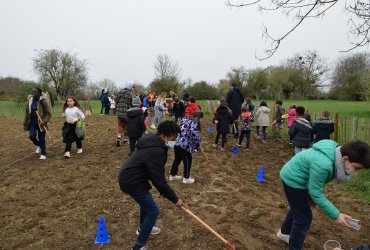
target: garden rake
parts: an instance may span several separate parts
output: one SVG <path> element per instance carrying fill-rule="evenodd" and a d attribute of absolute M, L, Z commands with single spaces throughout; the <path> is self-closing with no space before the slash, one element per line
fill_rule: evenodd
<path fill-rule="evenodd" d="M 43 128 L 46 132 L 50 140 L 50 143 L 53 145 L 55 143 L 50 134 L 48 130 L 44 125 Z M 38 119 L 39 123 L 42 123 L 42 120 L 37 110 L 34 112 L 36 112 Z"/>
<path fill-rule="evenodd" d="M 213 163 L 211 162 L 206 154 L 202 148 L 200 150 L 205 158 L 207 163 L 207 166 L 212 167 L 214 167 Z"/>
<path fill-rule="evenodd" d="M 236 250 L 236 249 L 235 245 L 225 239 L 208 225 L 192 212 L 188 209 L 183 206 L 181 206 L 181 208 L 197 221 L 201 224 L 213 234 L 224 243 L 227 245 L 227 250 Z"/>

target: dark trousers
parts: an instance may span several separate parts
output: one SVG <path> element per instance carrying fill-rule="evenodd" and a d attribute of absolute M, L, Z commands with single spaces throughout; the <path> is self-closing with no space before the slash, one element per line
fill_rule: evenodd
<path fill-rule="evenodd" d="M 139 235 L 137 236 L 136 243 L 134 247 L 134 249 L 140 249 L 140 247 L 144 246 L 148 239 L 150 235 L 152 229 L 155 224 L 160 212 L 159 208 L 155 202 L 150 192 L 146 193 L 148 194 L 142 195 L 131 195 L 132 198 L 139 204 L 140 208 L 140 226 Z"/>
<path fill-rule="evenodd" d="M 104 110 L 106 116 L 107 115 L 109 114 L 110 106 L 109 104 L 108 104 L 104 106 L 104 107 L 105 112 Z"/>
<path fill-rule="evenodd" d="M 41 151 L 41 155 L 46 155 L 46 150 L 45 135 L 45 131 L 43 132 L 41 132 L 39 126 L 36 124 L 31 124 L 30 126 L 29 133 L 29 137 L 33 144 L 40 147 Z"/>
<path fill-rule="evenodd" d="M 103 114 L 103 112 L 105 108 L 105 106 L 103 102 L 101 104 L 101 109 L 100 114 Z"/>
<path fill-rule="evenodd" d="M 289 245 L 289 250 L 297 250 L 301 249 L 304 243 L 305 237 L 309 229 L 310 225 L 312 221 L 312 213 L 310 205 L 310 200 L 309 195 L 307 190 L 298 189 L 290 187 L 283 182 L 284 190 L 287 199 L 290 207 L 290 209 L 281 227 L 281 232 L 284 234 L 290 234 Z"/>
<path fill-rule="evenodd" d="M 215 140 L 215 144 L 218 144 L 220 136 L 222 135 L 221 146 L 221 147 L 225 147 L 224 146 L 226 142 L 226 136 L 227 134 L 225 133 L 217 132 Z"/>
<path fill-rule="evenodd" d="M 248 148 L 249 150 L 250 144 L 251 130 L 241 130 L 241 132 L 239 138 L 239 144 L 241 145 L 244 135 L 246 138 L 246 148 Z"/>
<path fill-rule="evenodd" d="M 175 120 L 176 124 L 179 118 L 182 119 L 183 119 L 183 116 L 179 116 L 175 114 Z"/>
<path fill-rule="evenodd" d="M 72 143 L 74 143 L 69 141 L 67 143 L 66 141 L 65 152 L 70 152 L 72 147 Z M 82 143 L 81 139 L 77 138 L 75 140 L 77 148 L 80 149 L 82 148 Z"/>
<path fill-rule="evenodd" d="M 175 146 L 174 148 L 175 154 L 175 156 L 170 173 L 170 175 L 174 176 L 178 174 L 178 168 L 181 162 L 182 161 L 183 161 L 184 167 L 184 178 L 188 179 L 190 175 L 190 171 L 192 163 L 192 157 L 191 153 L 188 152 L 182 148 L 178 146 Z"/>
<path fill-rule="evenodd" d="M 262 139 L 265 140 L 266 140 L 266 132 L 267 126 L 262 126 Z M 259 136 L 259 132 L 260 126 L 256 126 L 256 136 Z"/>
<path fill-rule="evenodd" d="M 233 125 L 232 126 L 232 133 L 236 139 L 237 137 L 238 139 L 239 133 L 238 128 L 238 124 L 237 117 L 234 121 Z"/>
<path fill-rule="evenodd" d="M 133 153 L 135 151 L 135 147 L 137 142 L 139 138 L 135 137 L 129 137 L 129 141 L 130 145 L 129 144 L 130 148 L 130 153 Z"/>

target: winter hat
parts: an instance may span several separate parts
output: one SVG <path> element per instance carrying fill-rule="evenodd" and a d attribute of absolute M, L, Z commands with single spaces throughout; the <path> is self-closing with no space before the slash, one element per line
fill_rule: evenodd
<path fill-rule="evenodd" d="M 141 101 L 139 97 L 137 96 L 136 96 L 132 98 L 132 106 L 136 106 L 136 107 L 141 105 Z"/>

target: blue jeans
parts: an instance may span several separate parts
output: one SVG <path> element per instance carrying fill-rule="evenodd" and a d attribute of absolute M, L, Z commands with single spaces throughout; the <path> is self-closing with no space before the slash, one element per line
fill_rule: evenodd
<path fill-rule="evenodd" d="M 136 244 L 142 246 L 144 246 L 148 239 L 150 235 L 152 229 L 155 224 L 160 212 L 160 210 L 153 198 L 151 193 L 148 190 L 148 193 L 144 195 L 131 195 L 132 198 L 139 204 L 140 208 L 140 227 L 139 234 L 136 240 Z"/>
<path fill-rule="evenodd" d="M 262 126 L 262 139 L 265 140 L 266 140 L 266 130 L 267 126 Z M 256 136 L 259 136 L 259 130 L 260 126 L 256 126 Z"/>
<path fill-rule="evenodd" d="M 298 250 L 302 249 L 304 243 L 305 237 L 309 229 L 310 225 L 312 221 L 312 213 L 310 205 L 310 200 L 308 190 L 298 189 L 290 187 L 283 182 L 284 190 L 287 199 L 290 207 L 290 209 L 281 227 L 281 232 L 284 234 L 290 234 L 289 245 L 289 250 Z"/>
<path fill-rule="evenodd" d="M 29 136 L 30 140 L 35 144 L 33 145 L 39 146 L 41 150 L 41 155 L 46 155 L 46 151 L 45 136 L 45 132 L 41 132 L 38 126 L 39 125 L 35 125 L 31 124 L 29 130 Z M 36 138 L 38 135 L 38 139 Z"/>

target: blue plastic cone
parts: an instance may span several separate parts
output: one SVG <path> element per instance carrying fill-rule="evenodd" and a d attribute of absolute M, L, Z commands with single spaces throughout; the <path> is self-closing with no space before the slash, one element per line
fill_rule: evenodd
<path fill-rule="evenodd" d="M 98 225 L 97 233 L 96 235 L 95 244 L 100 244 L 109 243 L 110 241 L 110 237 L 108 233 L 107 228 L 106 228 L 103 216 L 100 216 L 100 217 Z"/>
<path fill-rule="evenodd" d="M 262 182 L 265 181 L 264 176 L 263 168 L 264 167 L 260 166 L 256 179 L 258 182 Z"/>
<path fill-rule="evenodd" d="M 238 153 L 239 149 L 239 147 L 235 146 L 234 145 L 231 149 L 231 150 L 234 154 Z"/>
<path fill-rule="evenodd" d="M 212 127 L 210 126 L 208 126 L 208 134 L 211 134 L 212 132 Z"/>

